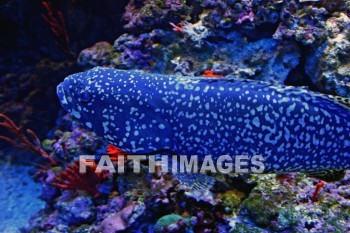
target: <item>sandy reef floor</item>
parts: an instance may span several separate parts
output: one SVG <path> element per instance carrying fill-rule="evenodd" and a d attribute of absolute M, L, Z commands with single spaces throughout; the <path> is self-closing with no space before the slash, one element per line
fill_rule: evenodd
<path fill-rule="evenodd" d="M 33 216 L 36 212 L 45 207 L 45 203 L 38 198 L 41 192 L 41 185 L 33 181 L 33 178 L 30 174 L 32 167 L 17 165 L 12 165 L 6 162 L 1 161 L 0 164 L 0 226 L 0 232 L 13 233 L 20 232 L 20 228 L 26 226 L 31 216 Z"/>

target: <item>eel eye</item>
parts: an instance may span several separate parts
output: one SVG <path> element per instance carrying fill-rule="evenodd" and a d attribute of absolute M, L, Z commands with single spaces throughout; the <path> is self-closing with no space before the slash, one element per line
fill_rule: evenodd
<path fill-rule="evenodd" d="M 90 101 L 91 97 L 90 93 L 86 90 L 84 90 L 79 93 L 79 97 L 82 102 L 86 102 Z"/>

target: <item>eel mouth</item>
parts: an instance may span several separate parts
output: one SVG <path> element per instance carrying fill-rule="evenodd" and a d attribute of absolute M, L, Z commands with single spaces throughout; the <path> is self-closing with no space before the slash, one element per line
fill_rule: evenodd
<path fill-rule="evenodd" d="M 62 81 L 57 87 L 56 91 L 57 93 L 58 98 L 63 108 L 68 111 L 68 103 L 64 90 L 64 84 Z"/>
<path fill-rule="evenodd" d="M 56 89 L 57 95 L 62 107 L 68 112 L 71 113 L 74 109 L 73 103 L 73 99 L 69 92 L 70 83 L 70 79 L 68 76 L 64 81 L 59 84 Z"/>

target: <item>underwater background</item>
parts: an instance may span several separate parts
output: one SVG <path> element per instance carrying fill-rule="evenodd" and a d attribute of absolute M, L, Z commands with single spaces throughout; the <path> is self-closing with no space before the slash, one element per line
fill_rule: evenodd
<path fill-rule="evenodd" d="M 142 165 L 142 174 L 127 173 L 122 175 L 97 175 L 90 171 L 83 175 L 78 173 L 76 162 L 80 154 L 112 154 L 117 151 L 107 151 L 108 143 L 74 119 L 62 108 L 56 94 L 56 87 L 68 75 L 100 66 L 128 70 L 141 70 L 152 73 L 221 78 L 226 76 L 272 82 L 278 85 L 306 86 L 314 91 L 350 99 L 350 0 L 290 0 L 201 0 L 83 0 L 1 0 L 0 5 L 0 156 L 0 232 L 72 232 L 76 233 L 91 232 L 111 233 L 116 232 L 289 232 L 350 232 L 350 170 L 338 179 L 324 182 L 305 173 L 251 175 L 245 174 L 213 175 L 218 182 L 213 188 L 199 191 L 180 184 L 171 175 L 155 176 L 147 172 L 147 167 Z"/>

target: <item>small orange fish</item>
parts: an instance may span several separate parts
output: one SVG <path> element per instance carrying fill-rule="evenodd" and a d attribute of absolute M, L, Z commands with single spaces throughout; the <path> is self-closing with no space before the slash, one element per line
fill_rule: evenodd
<path fill-rule="evenodd" d="M 220 78 L 224 76 L 217 74 L 216 74 L 211 70 L 206 70 L 202 75 L 202 76 L 207 77 L 211 77 Z"/>

